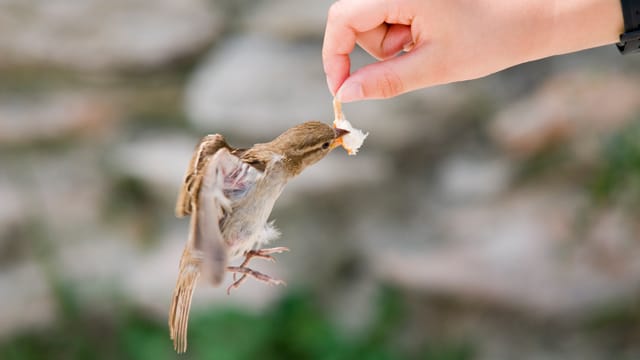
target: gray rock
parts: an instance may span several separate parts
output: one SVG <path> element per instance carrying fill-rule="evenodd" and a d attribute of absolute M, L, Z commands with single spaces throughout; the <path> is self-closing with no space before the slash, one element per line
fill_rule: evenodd
<path fill-rule="evenodd" d="M 0 199 L 3 199 L 0 203 L 0 228 L 4 229 L 11 224 L 18 222 L 25 218 L 27 211 L 27 204 L 25 203 L 23 198 L 24 194 L 24 189 L 17 184 L 17 182 L 9 178 L 5 173 L 0 176 Z M 3 169 L 7 169 L 6 165 Z"/>
<path fill-rule="evenodd" d="M 283 206 L 304 194 L 337 194 L 351 189 L 380 184 L 389 179 L 390 175 L 391 165 L 388 159 L 382 156 L 373 156 L 365 154 L 359 154 L 355 156 L 348 156 L 339 149 L 328 156 L 320 162 L 309 168 L 288 184 L 277 205 Z"/>
<path fill-rule="evenodd" d="M 267 33 L 281 38 L 290 40 L 314 38 L 321 39 L 324 32 L 328 10 L 333 1 L 329 0 L 297 1 L 295 0 L 278 0 L 262 2 L 250 9 L 244 17 L 243 24 L 244 28 L 250 32 L 263 34 Z"/>
<path fill-rule="evenodd" d="M 77 294 L 84 299 L 88 297 L 95 297 L 95 294 L 102 295 L 107 284 L 112 284 L 127 272 L 128 267 L 136 265 L 138 253 L 135 244 L 136 242 L 126 228 L 115 230 L 108 229 L 103 226 L 95 226 L 90 233 L 81 231 L 67 234 L 68 240 L 63 244 L 59 245 L 55 257 L 59 274 L 72 284 L 80 284 L 76 290 Z"/>
<path fill-rule="evenodd" d="M 640 282 L 640 247 L 634 240 L 639 236 L 631 218 L 619 214 L 598 216 L 591 226 L 587 224 L 584 233 L 574 233 L 579 211 L 584 205 L 583 197 L 567 188 L 540 187 L 531 189 L 522 189 L 494 200 L 448 207 L 440 207 L 431 223 L 438 224 L 435 234 L 447 240 L 439 246 L 425 244 L 403 249 L 392 245 L 371 247 L 372 258 L 371 263 L 383 279 L 421 293 L 442 294 L 456 298 L 485 302 L 510 309 L 517 309 L 533 316 L 564 319 L 588 316 L 593 310 L 609 302 L 628 298 L 638 291 Z M 601 253 L 609 254 L 604 259 Z"/>
<path fill-rule="evenodd" d="M 485 199 L 494 197 L 505 191 L 508 187 L 512 178 L 513 168 L 512 164 L 507 160 L 502 158 L 485 156 L 456 154 L 445 160 L 438 170 L 438 177 L 439 187 L 442 194 L 446 199 L 454 201 L 468 201 L 476 199 Z"/>
<path fill-rule="evenodd" d="M 56 305 L 51 288 L 44 270 L 36 262 L 25 262 L 9 269 L 4 269 L 0 274 L 0 291 L 2 295 L 0 299 L 0 337 L 8 337 L 18 332 L 48 325 L 56 318 Z"/>
<path fill-rule="evenodd" d="M 90 231 L 101 222 L 102 211 L 101 206 L 105 198 L 107 186 L 106 180 L 100 168 L 99 157 L 95 149 L 79 147 L 69 151 L 48 156 L 42 156 L 24 157 L 30 165 L 22 183 L 25 188 L 23 199 L 27 205 L 31 216 L 43 221 L 42 225 L 46 227 L 48 236 L 52 238 L 59 234 L 76 233 L 83 231 Z M 61 243 L 66 242 L 65 236 L 57 240 Z"/>
<path fill-rule="evenodd" d="M 148 184 L 159 194 L 166 194 L 169 198 L 174 199 L 182 182 L 194 149 L 199 139 L 175 133 L 148 133 L 134 140 L 117 145 L 115 150 L 110 155 L 109 161 L 117 172 L 139 179 Z"/>
<path fill-rule="evenodd" d="M 634 117 L 640 102 L 636 95 L 640 90 L 637 77 L 623 76 L 615 74 L 602 74 L 576 71 L 555 76 L 547 81 L 530 96 L 505 108 L 497 114 L 490 124 L 490 129 L 494 139 L 507 150 L 513 153 L 528 156 L 539 152 L 554 144 L 569 142 L 581 158 L 586 159 L 593 158 L 597 152 L 597 142 L 603 135 L 617 130 Z"/>
<path fill-rule="evenodd" d="M 8 97 L 0 101 L 0 143 L 9 144 L 23 144 L 38 141 L 48 141 L 68 137 L 97 137 L 103 135 L 112 128 L 118 118 L 115 106 L 105 95 L 65 91 L 51 94 L 35 96 Z"/>
<path fill-rule="evenodd" d="M 218 132 L 224 134 L 240 134 L 258 142 L 267 141 L 281 133 L 285 129 L 303 121 L 315 119 L 330 120 L 330 96 L 326 88 L 318 48 L 301 45 L 297 46 L 265 37 L 250 37 L 232 38 L 209 55 L 193 75 L 186 90 L 186 109 L 195 125 L 210 132 Z"/>
<path fill-rule="evenodd" d="M 38 241 L 43 239 L 56 239 L 56 246 L 65 243 L 68 239 L 64 236 L 56 238 L 59 234 L 77 233 L 83 231 L 91 232 L 101 221 L 101 206 L 107 192 L 105 179 L 99 168 L 99 160 L 94 149 L 83 147 L 48 153 L 35 151 L 22 154 L 14 158 L 7 156 L 2 159 L 3 172 L 0 178 L 0 194 L 3 200 L 0 206 L 0 241 L 14 242 L 23 240 L 22 244 L 8 245 L 12 248 L 25 249 L 37 248 Z M 18 231 L 18 236 L 12 236 L 10 231 Z"/>
<path fill-rule="evenodd" d="M 32 0 L 4 0 L 0 5 L 0 66 L 10 66 L 14 64 L 39 64 L 60 66 L 83 70 L 107 70 L 117 68 L 143 68 L 159 66 L 202 49 L 216 37 L 222 28 L 222 16 L 215 10 L 212 2 L 201 0 L 162 0 L 158 1 L 138 0 L 99 1 L 93 0 L 71 2 L 63 0 L 46 1 Z"/>

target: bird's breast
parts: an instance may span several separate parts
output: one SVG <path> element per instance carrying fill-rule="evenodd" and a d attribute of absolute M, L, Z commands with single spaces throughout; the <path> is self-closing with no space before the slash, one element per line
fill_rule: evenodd
<path fill-rule="evenodd" d="M 259 245 L 271 240 L 270 237 L 275 233 L 268 223 L 269 217 L 276 201 L 280 195 L 287 181 L 286 175 L 279 166 L 268 167 L 252 184 L 244 187 L 241 194 L 238 189 L 235 194 L 228 195 L 232 200 L 232 211 L 222 220 L 221 227 L 223 238 L 228 246 L 230 258 L 239 256 Z"/>

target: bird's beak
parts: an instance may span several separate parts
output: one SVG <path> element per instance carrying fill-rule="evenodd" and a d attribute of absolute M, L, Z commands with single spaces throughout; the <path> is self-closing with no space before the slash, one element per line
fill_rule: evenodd
<path fill-rule="evenodd" d="M 335 148 L 343 144 L 343 140 L 342 137 L 347 134 L 349 134 L 349 131 L 344 129 L 333 127 L 334 133 L 334 140 L 332 143 L 331 149 Z"/>
<path fill-rule="evenodd" d="M 343 136 L 350 133 L 349 132 L 349 131 L 344 129 L 338 128 L 333 128 L 335 135 L 335 139 L 341 138 Z"/>

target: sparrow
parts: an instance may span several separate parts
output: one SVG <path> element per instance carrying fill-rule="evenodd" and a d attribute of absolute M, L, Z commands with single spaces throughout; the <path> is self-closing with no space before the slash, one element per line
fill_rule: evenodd
<path fill-rule="evenodd" d="M 261 248 L 279 235 L 269 218 L 273 207 L 288 181 L 298 175 L 306 168 L 322 159 L 333 149 L 343 144 L 343 138 L 350 131 L 316 121 L 301 124 L 289 129 L 270 142 L 256 144 L 248 149 L 237 149 L 230 146 L 221 134 L 207 135 L 198 143 L 190 162 L 178 198 L 175 211 L 178 217 L 190 216 L 189 236 L 180 261 L 178 279 L 173 293 L 169 314 L 170 335 L 177 353 L 186 352 L 188 318 L 196 283 L 201 275 L 213 285 L 219 285 L 223 280 L 225 273 L 233 273 L 233 282 L 227 289 L 228 293 L 250 277 L 271 285 L 277 285 L 285 283 L 247 267 L 252 257 L 273 260 L 272 255 L 289 250 L 285 247 Z M 230 266 L 229 262 L 242 257 L 243 261 L 237 266 Z"/>

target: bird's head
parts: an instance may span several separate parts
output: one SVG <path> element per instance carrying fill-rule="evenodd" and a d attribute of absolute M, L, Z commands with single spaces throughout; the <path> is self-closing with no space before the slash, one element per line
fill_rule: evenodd
<path fill-rule="evenodd" d="M 317 162 L 327 155 L 334 148 L 342 144 L 342 137 L 350 132 L 349 131 L 337 128 L 334 128 L 327 124 L 317 121 L 310 121 L 296 126 L 289 129 L 272 141 L 270 145 L 277 149 L 278 152 L 284 156 L 291 165 L 291 172 L 295 175 L 299 174 L 304 168 Z"/>

